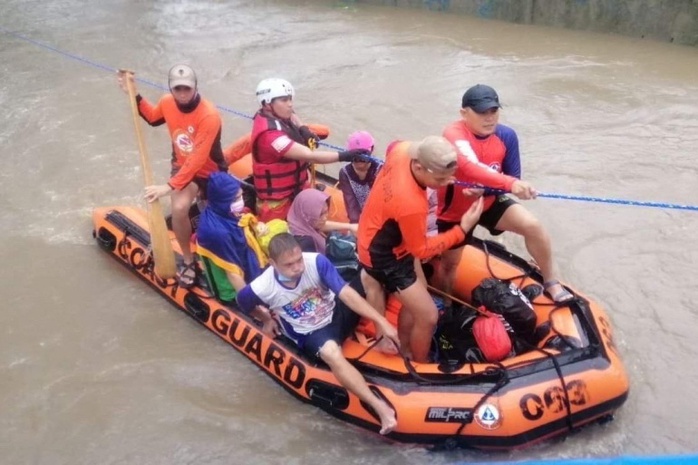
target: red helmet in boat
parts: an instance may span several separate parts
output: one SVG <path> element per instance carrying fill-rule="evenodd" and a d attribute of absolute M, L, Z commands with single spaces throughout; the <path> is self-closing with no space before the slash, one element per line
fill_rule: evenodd
<path fill-rule="evenodd" d="M 473 325 L 472 331 L 477 344 L 483 355 L 487 361 L 492 362 L 501 361 L 509 355 L 512 349 L 512 343 L 508 333 L 503 322 L 498 315 L 485 310 L 485 315 L 478 316 Z M 479 308 L 484 311 L 484 306 Z"/>

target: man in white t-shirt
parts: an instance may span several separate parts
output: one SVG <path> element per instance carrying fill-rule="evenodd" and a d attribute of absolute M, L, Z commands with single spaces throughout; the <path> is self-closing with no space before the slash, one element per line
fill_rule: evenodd
<path fill-rule="evenodd" d="M 344 281 L 327 258 L 318 253 L 303 253 L 296 239 L 288 233 L 281 233 L 274 237 L 269 244 L 270 267 L 238 293 L 237 302 L 242 310 L 259 318 L 263 323 L 263 329 L 267 334 L 277 335 L 280 329 L 304 351 L 312 356 L 319 356 L 329 367 L 340 383 L 361 400 L 370 405 L 379 416 L 381 424 L 380 434 L 389 434 L 397 424 L 394 410 L 384 401 L 373 393 L 358 370 L 345 359 L 340 345 L 357 324 L 360 316 L 371 319 L 383 335 L 399 346 L 399 341 L 396 329 L 382 316 L 355 290 Z"/>

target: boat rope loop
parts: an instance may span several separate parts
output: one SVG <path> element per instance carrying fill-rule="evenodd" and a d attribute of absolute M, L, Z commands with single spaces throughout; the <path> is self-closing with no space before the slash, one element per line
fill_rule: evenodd
<path fill-rule="evenodd" d="M 491 277 L 509 283 L 515 280 L 519 280 L 517 286 L 522 290 L 524 281 L 527 277 L 531 277 L 534 271 L 539 271 L 534 265 L 529 264 L 527 269 L 521 274 L 506 278 L 496 276 L 490 262 L 491 255 L 489 250 L 488 241 L 483 240 L 482 243 L 486 267 Z M 579 296 L 571 289 L 565 288 L 571 293 L 573 297 L 565 301 L 548 303 L 536 303 L 536 305 L 560 308 L 566 307 L 573 302 L 579 299 Z M 498 247 L 506 250 L 504 247 L 494 243 Z"/>
<path fill-rule="evenodd" d="M 472 408 L 470 413 L 459 425 L 456 431 L 450 437 L 439 443 L 433 445 L 429 450 L 433 452 L 445 450 L 452 450 L 460 446 L 467 446 L 461 435 L 465 427 L 472 423 L 478 410 L 486 403 L 489 398 L 510 382 L 506 368 L 498 362 L 496 367 L 487 368 L 493 373 L 497 372 L 501 375 L 491 388 L 484 394 Z"/>
<path fill-rule="evenodd" d="M 480 407 L 493 395 L 497 392 L 509 382 L 508 374 L 506 368 L 502 365 L 498 363 L 499 372 L 502 376 L 500 378 L 480 399 L 473 408 L 472 412 L 467 419 L 463 421 L 457 430 L 454 434 L 456 437 L 460 435 L 464 428 L 474 420 L 474 416 Z"/>
<path fill-rule="evenodd" d="M 564 406 L 566 410 L 566 414 L 565 418 L 569 432 L 573 431 L 572 416 L 570 400 L 569 393 L 566 382 L 559 363 L 555 355 L 542 348 L 534 348 L 539 352 L 543 353 L 549 360 L 551 360 L 555 368 L 562 390 L 564 394 Z"/>
<path fill-rule="evenodd" d="M 483 247 L 483 251 L 485 255 L 485 259 L 487 269 L 491 277 L 509 283 L 515 280 L 520 280 L 518 286 L 520 288 L 526 278 L 529 277 L 534 270 L 535 269 L 531 266 L 521 274 L 506 278 L 496 276 L 492 268 L 490 260 L 491 256 L 489 250 L 487 240 L 482 242 Z"/>
<path fill-rule="evenodd" d="M 369 352 L 379 343 L 380 343 L 384 336 L 381 336 L 366 348 L 358 357 L 350 359 L 348 359 L 349 362 L 356 363 L 358 362 Z"/>
<path fill-rule="evenodd" d="M 558 360 L 555 355 L 544 349 L 533 345 L 521 338 L 516 337 L 517 342 L 530 350 L 534 350 L 539 352 L 552 361 L 562 388 L 564 395 L 564 404 L 567 412 L 566 417 L 567 426 L 570 431 L 573 429 L 571 417 L 571 408 L 567 386 Z M 564 302 L 548 304 L 539 304 L 542 305 L 551 305 L 555 307 L 549 314 L 547 322 L 551 330 L 567 345 L 573 349 L 577 348 L 562 334 L 555 328 L 552 319 L 552 314 L 557 311 L 570 305 L 571 303 L 579 298 L 573 291 L 569 291 L 573 294 L 574 298 Z M 492 277 L 506 282 L 510 282 L 516 279 L 520 279 L 519 288 L 526 277 L 530 276 L 534 269 L 531 265 L 523 274 L 505 279 L 499 278 L 495 275 L 490 262 L 491 255 L 488 248 L 487 242 L 483 241 L 483 249 L 486 259 L 486 264 L 488 271 Z"/>

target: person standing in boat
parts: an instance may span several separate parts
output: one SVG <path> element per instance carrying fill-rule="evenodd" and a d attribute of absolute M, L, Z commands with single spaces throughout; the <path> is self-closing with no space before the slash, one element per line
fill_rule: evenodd
<path fill-rule="evenodd" d="M 346 165 L 340 170 L 338 186 L 342 192 L 346 210 L 350 223 L 358 223 L 361 212 L 365 204 L 370 190 L 374 183 L 381 166 L 377 160 L 362 158 L 358 158 L 351 161 L 351 163 Z M 362 149 L 367 150 L 369 154 L 373 153 L 375 142 L 373 137 L 368 131 L 357 131 L 349 135 L 347 142 L 348 149 Z"/>
<path fill-rule="evenodd" d="M 509 231 L 523 236 L 527 250 L 540 268 L 544 281 L 544 291 L 556 302 L 563 302 L 573 297 L 557 280 L 554 271 L 550 236 L 540 222 L 524 207 L 507 195 L 500 194 L 488 195 L 485 189 L 470 189 L 452 184 L 439 191 L 439 204 L 437 224 L 440 232 L 450 230 L 475 200 L 484 196 L 484 210 L 477 224 L 487 229 L 494 235 Z M 454 146 L 462 158 L 491 170 L 517 179 L 521 178 L 521 168 L 518 137 L 513 129 L 499 123 L 499 111 L 501 107 L 497 92 L 490 86 L 479 84 L 468 89 L 462 97 L 460 113 L 462 117 L 445 128 L 443 134 Z M 443 254 L 441 262 L 444 292 L 451 293 L 458 265 L 461 259 L 464 245 L 472 236 L 472 228 L 465 240 Z M 477 182 L 473 177 L 459 166 L 456 175 L 456 180 L 470 183 Z M 467 195 L 459 195 L 461 191 Z"/>
<path fill-rule="evenodd" d="M 394 410 L 384 401 L 371 391 L 362 375 L 343 355 L 341 345 L 358 323 L 360 316 L 370 319 L 383 334 L 395 343 L 399 344 L 396 330 L 353 288 L 342 279 L 327 258 L 320 254 L 303 252 L 295 238 L 290 233 L 282 233 L 275 236 L 269 243 L 269 256 L 271 267 L 267 269 L 238 294 L 238 304 L 242 310 L 260 319 L 267 334 L 274 336 L 281 330 L 308 355 L 321 358 L 343 386 L 372 408 L 380 418 L 380 434 L 388 434 L 398 425 Z"/>
<path fill-rule="evenodd" d="M 261 221 L 267 222 L 273 219 L 285 219 L 293 199 L 301 190 L 309 187 L 309 168 L 312 163 L 326 164 L 341 161 L 351 161 L 357 157 L 368 154 L 366 150 L 358 149 L 337 152 L 335 151 L 315 150 L 319 141 L 318 136 L 302 123 L 294 111 L 294 90 L 291 84 L 285 80 L 276 78 L 263 79 L 257 86 L 256 95 L 260 108 L 254 117 L 251 137 L 253 182 L 257 195 L 257 214 Z"/>
<path fill-rule="evenodd" d="M 172 167 L 169 180 L 166 184 L 145 186 L 145 199 L 150 202 L 165 196 L 171 196 L 172 228 L 181 249 L 183 260 L 177 274 L 179 285 L 187 289 L 195 284 L 196 276 L 196 266 L 190 244 L 192 230 L 189 217 L 189 209 L 199 194 L 205 195 L 207 180 L 211 173 L 218 171 L 227 171 L 227 165 L 224 161 L 221 144 L 221 118 L 218 111 L 212 103 L 202 98 L 198 92 L 197 78 L 193 69 L 186 65 L 180 64 L 172 67 L 168 74 L 168 82 L 170 93 L 163 96 L 155 106 L 139 94 L 135 95 L 140 116 L 151 126 L 166 124 L 172 141 Z M 118 81 L 123 90 L 128 93 L 124 79 L 133 79 L 133 74 L 119 71 Z"/>
<path fill-rule="evenodd" d="M 427 218 L 429 207 L 426 188 L 437 188 L 451 183 L 456 169 L 457 157 L 454 147 L 445 139 L 438 136 L 430 136 L 419 142 L 404 141 L 391 144 L 383 167 L 371 191 L 359 221 L 358 247 L 359 261 L 363 267 L 362 278 L 365 282 L 378 281 L 387 292 L 396 296 L 404 306 L 398 321 L 400 338 L 407 353 L 415 362 L 428 363 L 428 353 L 438 316 L 436 305 L 427 290 L 425 281 L 417 278 L 416 261 L 433 257 L 464 239 L 465 233 L 476 223 L 481 211 L 482 204 L 477 202 L 463 215 L 460 223 L 449 230 L 431 237 L 427 236 Z M 482 181 L 495 184 L 500 178 L 482 169 Z M 376 296 L 370 296 L 372 285 L 366 288 L 368 302 L 375 302 Z"/>
<path fill-rule="evenodd" d="M 256 240 L 257 234 L 263 234 L 267 227 L 257 221 L 253 214 L 246 212 L 242 194 L 241 182 L 230 174 L 222 172 L 214 172 L 209 178 L 207 189 L 207 205 L 200 217 L 197 232 L 197 252 L 201 259 L 211 290 L 220 301 L 227 304 L 233 303 L 238 292 L 248 283 L 260 275 L 268 260 Z"/>

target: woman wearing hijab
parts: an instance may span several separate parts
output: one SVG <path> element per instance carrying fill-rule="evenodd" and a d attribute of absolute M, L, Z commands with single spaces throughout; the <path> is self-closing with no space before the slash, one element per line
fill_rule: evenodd
<path fill-rule="evenodd" d="M 255 238 L 254 228 L 263 229 L 263 224 L 258 223 L 254 215 L 245 212 L 240 181 L 226 172 L 216 172 L 211 174 L 207 188 L 208 204 L 201 215 L 197 232 L 197 252 L 202 260 L 210 286 L 218 299 L 226 303 L 232 302 L 236 297 L 238 291 L 258 276 L 266 265 L 266 258 Z"/>
<path fill-rule="evenodd" d="M 327 232 L 348 230 L 354 233 L 358 232 L 358 225 L 331 221 L 327 220 L 329 209 L 329 195 L 322 191 L 315 189 L 306 189 L 298 194 L 292 204 L 287 219 L 290 232 L 294 235 L 300 244 L 303 251 L 308 252 L 315 252 L 325 254 Z"/>

